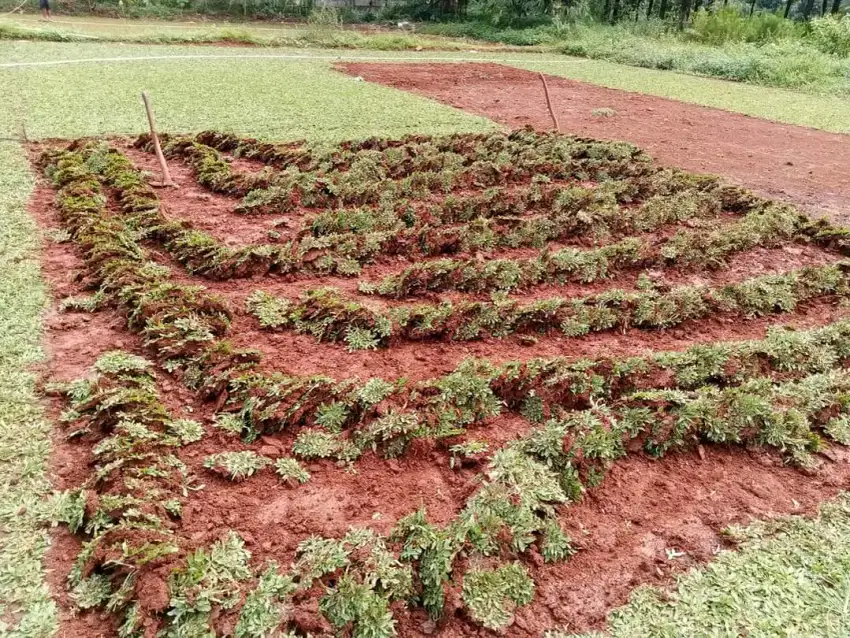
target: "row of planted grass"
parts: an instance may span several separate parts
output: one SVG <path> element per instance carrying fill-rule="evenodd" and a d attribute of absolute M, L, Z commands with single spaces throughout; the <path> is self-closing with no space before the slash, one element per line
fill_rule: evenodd
<path fill-rule="evenodd" d="M 350 350 L 384 348 L 397 341 L 439 339 L 470 340 L 514 334 L 541 335 L 557 330 L 568 336 L 582 336 L 591 332 L 637 328 L 665 328 L 723 313 L 743 318 L 751 318 L 772 313 L 793 312 L 804 302 L 836 296 L 843 299 L 850 292 L 844 271 L 846 262 L 820 267 L 806 267 L 776 275 L 768 275 L 715 287 L 700 285 L 685 286 L 664 290 L 647 280 L 645 290 L 634 292 L 613 289 L 593 296 L 571 299 L 552 297 L 529 302 L 519 302 L 511 300 L 448 302 L 395 307 L 383 312 L 342 296 L 336 288 L 309 289 L 300 300 L 280 299 L 257 290 L 247 300 L 247 307 L 264 328 L 279 331 L 291 330 L 312 335 L 319 341 L 344 342 Z"/>
<path fill-rule="evenodd" d="M 597 143 L 517 131 L 509 135 L 452 136 L 436 142 L 414 138 L 388 148 L 372 148 L 368 142 L 330 154 L 299 146 L 280 149 L 250 140 L 203 134 L 196 141 L 177 139 L 166 145 L 171 154 L 185 158 L 194 168 L 201 183 L 218 192 L 246 195 L 239 211 L 287 214 L 302 206 L 319 207 L 320 213 L 308 218 L 295 241 L 231 249 L 203 233 L 184 229 L 178 223 L 162 229 L 164 245 L 193 272 L 216 279 L 270 272 L 357 275 L 362 265 L 387 254 L 421 257 L 464 251 L 489 252 L 503 246 L 543 246 L 562 237 L 625 235 L 619 242 L 587 250 L 567 248 L 521 259 L 445 259 L 421 262 L 378 282 L 361 282 L 362 291 L 395 298 L 442 290 L 478 291 L 494 289 L 508 291 L 554 281 L 596 281 L 624 269 L 670 264 L 721 267 L 730 255 L 759 246 L 771 246 L 788 241 L 809 241 L 819 230 L 791 208 L 760 200 L 710 179 L 697 180 L 657 168 L 628 145 Z M 717 215 L 723 210 L 746 214 L 740 219 L 707 233 L 701 229 L 682 230 L 667 239 L 630 237 L 630 232 L 655 230 L 667 224 Z M 490 205 L 501 191 L 497 188 L 542 172 L 550 179 L 599 180 L 601 187 L 531 185 L 512 192 L 496 206 L 503 215 L 492 219 Z M 278 165 L 278 170 L 235 174 L 215 147 Z M 439 203 L 421 207 L 416 199 L 469 187 L 490 189 L 480 194 L 446 197 Z M 371 204 L 372 208 L 321 210 L 326 206 Z M 532 211 L 543 211 L 543 215 L 516 218 Z M 446 228 L 444 222 L 458 220 L 467 222 Z M 133 167 L 125 161 L 124 171 L 130 175 Z"/>
<path fill-rule="evenodd" d="M 578 498 L 586 485 L 598 484 L 610 464 L 625 455 L 632 440 L 656 457 L 699 441 L 761 445 L 779 449 L 795 462 L 810 463 L 826 437 L 847 443 L 846 393 L 850 386 L 843 364 L 848 356 L 847 324 L 840 323 L 812 332 L 774 331 L 766 341 L 712 346 L 643 358 L 593 361 L 539 360 L 495 366 L 471 361 L 446 377 L 410 387 L 401 380 L 344 380 L 264 374 L 258 353 L 232 351 L 226 343 L 229 310 L 201 288 L 171 284 L 168 269 L 148 261 L 137 232 L 158 221 L 158 203 L 136 179 L 122 180 L 101 146 L 82 144 L 44 156 L 48 174 L 58 183 L 61 219 L 84 253 L 87 268 L 105 302 L 120 307 L 163 366 L 218 403 L 249 439 L 259 433 L 308 426 L 297 438 L 293 451 L 305 458 L 335 457 L 350 463 L 369 448 L 396 456 L 416 437 L 456 437 L 505 409 L 517 410 L 540 427 L 494 455 L 483 474 L 481 487 L 452 522 L 434 527 L 420 511 L 402 520 L 389 540 L 359 529 L 342 539 L 305 539 L 289 571 L 271 563 L 259 574 L 249 569 L 247 552 L 236 536 L 187 556 L 176 523 L 181 507 L 163 491 L 188 482 L 183 468 L 167 450 L 198 435 L 197 425 L 172 422 L 158 404 L 145 362 L 114 355 L 101 360 L 94 376 L 64 389 L 73 410 L 68 416 L 99 442 L 95 449 L 104 464 L 84 488 L 98 490 L 102 479 L 120 471 L 99 511 L 85 511 L 85 491 L 68 496 L 61 509 L 66 522 L 90 537 L 74 575 L 77 598 L 122 615 L 126 636 L 147 621 L 177 632 L 208 628 L 216 611 L 238 614 L 238 636 L 259 636 L 275 628 L 294 629 L 280 606 L 321 580 L 319 609 L 335 628 L 379 636 L 394 636 L 393 600 L 422 604 L 435 619 L 441 617 L 446 584 L 460 581 L 468 616 L 488 628 L 503 628 L 515 607 L 530 602 L 535 588 L 524 565 L 512 558 L 535 544 L 547 560 L 565 560 L 574 550 L 558 524 L 558 507 Z M 167 566 L 171 572 L 169 614 L 135 605 L 134 590 L 141 571 Z M 454 573 L 460 556 L 489 558 L 494 566 Z M 113 189 L 121 210 L 112 215 L 103 196 L 105 183 Z M 840 239 L 840 231 L 821 225 L 817 232 Z M 155 512 L 137 500 L 155 494 Z M 111 427 L 116 401 L 128 401 Z"/>

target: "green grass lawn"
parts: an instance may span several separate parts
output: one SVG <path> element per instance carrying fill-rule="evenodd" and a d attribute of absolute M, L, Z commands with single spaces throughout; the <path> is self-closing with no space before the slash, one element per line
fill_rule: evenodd
<path fill-rule="evenodd" d="M 5 135 L 13 134 L 23 120 L 29 137 L 71 137 L 112 133 L 134 133 L 143 131 L 147 125 L 139 94 L 144 89 L 151 95 L 162 130 L 191 131 L 216 128 L 280 138 L 338 139 L 379 135 L 397 136 L 419 131 L 438 133 L 485 130 L 496 126 L 487 120 L 405 93 L 331 72 L 328 61 L 296 61 L 257 59 L 229 60 L 164 60 L 128 63 L 90 63 L 78 65 L 0 69 L 0 85 L 17 87 L 0 105 L 0 121 L 6 125 Z M 172 52 L 161 47 L 44 45 L 77 50 L 81 56 L 163 54 Z M 199 53 L 198 47 L 190 48 L 191 53 Z"/>
<path fill-rule="evenodd" d="M 329 138 L 344 136 L 340 113 L 367 131 L 392 135 L 430 126 L 446 131 L 471 126 L 475 118 L 434 106 L 427 108 L 413 96 L 397 97 L 388 103 L 382 98 L 390 90 L 340 77 L 329 68 L 335 59 L 430 60 L 488 60 L 605 86 L 714 107 L 765 119 L 850 134 L 850 104 L 846 98 L 814 95 L 615 64 L 608 62 L 537 53 L 493 52 L 466 53 L 438 51 L 396 53 L 372 51 L 343 52 L 339 50 L 178 46 L 102 43 L 77 44 L 0 40 L 0 83 L 16 88 L 0 107 L 0 126 L 16 126 L 21 119 L 31 120 L 31 135 L 63 135 L 95 133 L 104 129 L 116 132 L 138 131 L 144 122 L 138 109 L 137 93 L 144 88 L 152 91 L 163 126 L 186 130 L 227 124 L 276 136 L 289 135 L 290 125 L 300 121 L 307 136 L 314 121 L 316 134 Z M 3 64 L 154 56 L 226 56 L 230 59 L 152 60 L 125 62 L 89 62 L 48 66 L 4 68 Z M 294 56 L 286 60 L 257 56 Z M 174 86 L 189 87 L 187 91 L 174 91 Z M 110 91 L 101 94 L 100 87 L 109 85 Z M 412 99 L 421 107 L 408 109 Z"/>
<path fill-rule="evenodd" d="M 151 93 L 162 131 L 194 131 L 215 127 L 268 138 L 334 140 L 378 135 L 397 136 L 412 132 L 437 133 L 494 129 L 494 123 L 419 97 L 336 74 L 330 69 L 332 52 L 318 50 L 246 49 L 0 41 L 0 86 L 5 87 L 0 105 L 0 137 L 16 136 L 23 122 L 30 138 L 136 133 L 147 128 L 139 94 L 143 89 Z M 40 564 L 48 539 L 38 520 L 40 498 L 49 488 L 44 473 L 50 430 L 40 411 L 29 366 L 43 357 L 39 344 L 41 314 L 48 299 L 37 264 L 38 232 L 25 207 L 33 181 L 20 145 L 0 141 L 0 313 L 0 636 L 33 637 L 50 636 L 56 627 L 56 611 L 46 591 Z M 850 109 L 841 110 L 823 98 L 568 58 L 552 62 L 546 56 L 512 56 L 512 64 L 622 88 L 647 92 L 832 130 L 850 132 Z M 149 60 L 128 62 L 90 62 L 61 65 L 2 67 L 3 63 L 171 55 L 226 55 L 240 59 Z M 784 580 L 785 593 L 775 603 L 784 609 L 798 599 L 797 583 Z M 835 535 L 828 530 L 813 539 L 811 548 L 827 551 L 835 544 Z M 248 59 L 257 54 L 314 56 L 309 60 Z M 821 115 L 830 103 L 833 115 L 820 119 L 805 110 L 803 104 L 816 105 Z M 403 59 L 452 57 L 451 52 L 403 55 Z M 626 635 L 682 636 L 674 617 L 671 633 Z M 639 608 L 623 615 L 644 623 Z M 358 57 L 387 57 L 386 53 L 359 53 Z M 479 59 L 492 59 L 494 55 L 479 53 Z M 741 597 L 752 593 L 742 587 Z"/>
<path fill-rule="evenodd" d="M 331 25 L 264 22 L 259 23 L 222 21 L 176 22 L 124 20 L 90 17 L 56 16 L 49 22 L 41 20 L 39 15 L 0 14 L 0 39 L 26 39 L 63 42 L 132 42 L 165 44 L 227 42 L 262 46 L 317 47 L 387 50 L 413 50 L 422 49 L 463 50 L 472 47 L 466 39 L 419 34 L 405 30 L 389 28 L 365 31 Z M 492 50 L 511 49 L 502 44 L 476 41 L 474 47 Z"/>
<path fill-rule="evenodd" d="M 712 564 L 683 575 L 670 596 L 655 588 L 640 588 L 634 592 L 630 602 L 610 615 L 610 637 L 616 638 L 846 638 L 850 634 L 850 496 L 846 494 L 824 506 L 818 519 L 791 517 L 735 530 L 735 534 L 744 544 L 736 551 L 723 552 Z M 546 638 L 602 638 L 603 634 L 572 636 L 565 632 L 553 632 Z"/>
<path fill-rule="evenodd" d="M 50 489 L 45 473 L 49 444 L 50 425 L 44 419 L 35 391 L 36 376 L 28 369 L 43 358 L 40 342 L 41 313 L 47 301 L 47 294 L 41 278 L 37 255 L 39 236 L 35 222 L 27 213 L 25 208 L 33 183 L 26 158 L 17 144 L 0 141 L 0 293 L 0 636 L 32 638 L 52 635 L 58 615 L 44 583 L 41 559 L 48 542 L 46 530 L 39 523 L 42 499 Z"/>

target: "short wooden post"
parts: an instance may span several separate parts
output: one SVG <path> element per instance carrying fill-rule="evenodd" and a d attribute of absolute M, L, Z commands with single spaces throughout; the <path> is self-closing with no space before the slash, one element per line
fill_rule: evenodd
<path fill-rule="evenodd" d="M 555 130 L 559 133 L 561 132 L 559 122 L 555 114 L 552 106 L 549 92 L 547 83 L 544 74 L 540 71 L 539 76 L 543 84 L 544 91 L 546 99 L 547 107 L 554 125 Z"/>
<path fill-rule="evenodd" d="M 151 138 L 154 145 L 155 152 L 163 174 L 163 180 L 162 184 L 165 186 L 177 187 L 177 185 L 172 179 L 165 159 L 161 147 L 159 139 L 157 134 L 154 116 L 147 93 L 143 91 L 141 95 L 145 106 L 150 129 Z"/>

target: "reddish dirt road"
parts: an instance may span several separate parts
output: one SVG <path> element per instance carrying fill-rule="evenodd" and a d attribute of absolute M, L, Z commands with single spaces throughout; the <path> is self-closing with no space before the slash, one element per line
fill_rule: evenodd
<path fill-rule="evenodd" d="M 562 132 L 603 139 L 627 140 L 646 150 L 663 163 L 694 171 L 720 175 L 772 198 L 783 199 L 846 224 L 850 222 L 850 136 L 775 123 L 725 111 L 548 76 L 547 81 Z M 455 64 L 339 63 L 337 69 L 371 81 L 420 94 L 516 128 L 530 124 L 537 128 L 551 128 L 539 74 L 490 63 Z M 592 113 L 597 109 L 612 109 L 617 113 L 607 116 Z"/>

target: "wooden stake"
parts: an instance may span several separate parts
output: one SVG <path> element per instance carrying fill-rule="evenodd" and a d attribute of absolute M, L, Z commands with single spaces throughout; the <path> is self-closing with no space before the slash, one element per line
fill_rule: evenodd
<path fill-rule="evenodd" d="M 539 76 L 542 82 L 546 99 L 547 107 L 554 125 L 556 132 L 560 133 L 561 131 L 559 123 L 552 106 L 549 92 L 547 83 L 544 74 L 540 71 Z"/>
<path fill-rule="evenodd" d="M 177 187 L 177 185 L 172 179 L 166 161 L 162 152 L 156 129 L 154 116 L 147 93 L 143 91 L 141 95 L 144 103 L 150 128 L 151 138 L 153 142 L 156 155 L 160 165 L 163 175 L 163 180 L 162 185 L 165 186 Z"/>

